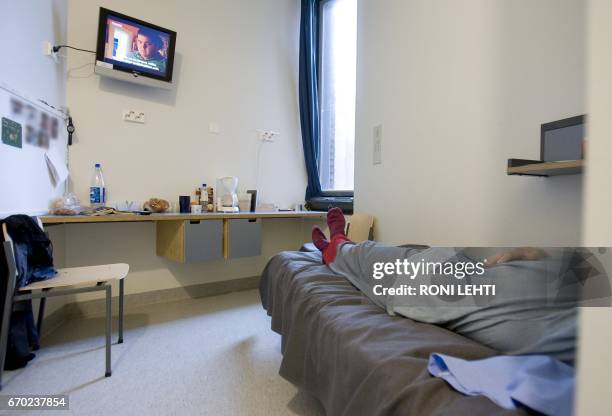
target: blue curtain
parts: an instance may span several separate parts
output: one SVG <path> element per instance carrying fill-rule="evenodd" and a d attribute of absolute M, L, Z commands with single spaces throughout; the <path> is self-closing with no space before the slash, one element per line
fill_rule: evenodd
<path fill-rule="evenodd" d="M 299 61 L 299 97 L 301 128 L 303 147 L 308 179 L 305 200 L 321 195 L 321 187 L 318 168 L 320 149 L 320 131 L 318 91 L 318 56 L 319 41 L 318 20 L 320 0 L 301 0 L 300 42 Z"/>

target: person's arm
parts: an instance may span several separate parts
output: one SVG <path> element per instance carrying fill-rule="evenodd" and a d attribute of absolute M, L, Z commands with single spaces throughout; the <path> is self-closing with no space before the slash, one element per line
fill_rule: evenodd
<path fill-rule="evenodd" d="M 486 258 L 485 263 L 485 267 L 492 267 L 499 264 L 517 260 L 539 260 L 549 256 L 544 250 L 531 247 L 521 247 L 501 252 Z"/>

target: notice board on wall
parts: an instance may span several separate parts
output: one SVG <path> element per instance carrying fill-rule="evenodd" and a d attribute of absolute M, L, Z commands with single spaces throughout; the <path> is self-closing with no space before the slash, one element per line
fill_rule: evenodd
<path fill-rule="evenodd" d="M 62 196 L 66 186 L 68 154 L 66 122 L 66 115 L 61 111 L 41 101 L 32 99 L 0 82 L 0 217 L 18 213 L 36 215 L 48 212 L 52 201 Z"/>

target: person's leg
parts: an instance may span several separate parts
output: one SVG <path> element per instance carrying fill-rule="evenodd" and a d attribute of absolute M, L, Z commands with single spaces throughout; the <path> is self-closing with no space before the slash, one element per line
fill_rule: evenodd
<path fill-rule="evenodd" d="M 329 241 L 327 240 L 325 235 L 321 229 L 317 226 L 312 227 L 312 241 L 316 248 L 323 252 L 324 251 L 326 250 L 329 245 Z"/>
<path fill-rule="evenodd" d="M 327 216 L 327 223 L 329 227 L 330 231 L 330 238 L 332 238 L 336 235 L 346 235 L 345 232 L 346 223 L 344 215 L 340 208 L 336 207 L 329 210 Z"/>
<path fill-rule="evenodd" d="M 328 241 L 320 228 L 316 226 L 312 228 L 312 242 L 323 254 L 323 263 L 328 264 L 334 261 L 337 252 L 337 248 L 340 244 L 351 241 L 346 237 L 345 230 L 345 219 L 341 210 L 337 207 L 329 210 L 327 214 L 327 223 L 329 227 L 331 236 L 331 241 Z"/>
<path fill-rule="evenodd" d="M 323 260 L 325 264 L 331 264 L 336 258 L 338 251 L 338 247 L 342 244 L 348 242 L 352 242 L 343 234 L 335 234 L 332 238 L 327 248 L 323 252 Z"/>

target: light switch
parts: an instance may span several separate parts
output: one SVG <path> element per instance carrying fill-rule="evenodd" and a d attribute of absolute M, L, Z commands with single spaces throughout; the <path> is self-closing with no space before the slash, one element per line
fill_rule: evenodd
<path fill-rule="evenodd" d="M 373 133 L 373 165 L 382 164 L 382 124 L 374 126 Z"/>

